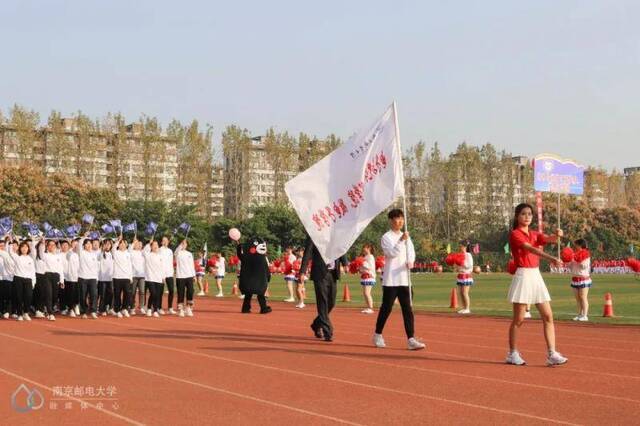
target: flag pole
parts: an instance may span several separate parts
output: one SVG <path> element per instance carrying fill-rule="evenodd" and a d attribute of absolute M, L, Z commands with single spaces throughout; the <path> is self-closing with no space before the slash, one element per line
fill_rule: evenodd
<path fill-rule="evenodd" d="M 405 187 L 403 166 L 399 126 L 398 122 L 397 105 L 395 99 L 393 102 L 393 109 L 395 129 L 397 154 L 399 157 L 399 161 L 402 177 L 403 193 L 402 200 L 404 220 L 404 232 L 408 232 L 408 221 L 406 203 L 406 196 Z M 413 305 L 412 287 L 411 276 L 411 270 L 407 267 L 408 271 L 409 291 L 410 305 Z M 405 240 L 405 248 L 407 256 L 407 264 L 408 262 L 408 240 Z"/>

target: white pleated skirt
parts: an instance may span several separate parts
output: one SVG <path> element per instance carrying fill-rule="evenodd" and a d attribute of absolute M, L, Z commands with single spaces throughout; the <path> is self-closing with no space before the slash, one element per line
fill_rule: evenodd
<path fill-rule="evenodd" d="M 531 304 L 535 304 L 547 302 L 551 300 L 550 295 L 538 268 L 523 268 L 521 267 L 516 270 L 511 283 L 508 294 L 508 300 L 512 303 Z"/>

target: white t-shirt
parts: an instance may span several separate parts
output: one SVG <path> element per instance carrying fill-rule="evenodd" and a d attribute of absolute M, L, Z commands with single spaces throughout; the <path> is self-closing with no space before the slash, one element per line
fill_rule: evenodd
<path fill-rule="evenodd" d="M 590 258 L 587 258 L 581 262 L 571 261 L 568 265 L 572 275 L 578 277 L 589 277 L 591 269 Z"/>
<path fill-rule="evenodd" d="M 162 246 L 159 248 L 159 252 L 162 257 L 163 261 L 164 278 L 172 278 L 174 274 L 174 270 L 173 263 L 174 260 L 173 251 L 167 247 Z"/>
<path fill-rule="evenodd" d="M 133 271 L 131 255 L 128 250 L 119 250 L 117 249 L 112 252 L 114 265 L 113 270 L 113 279 L 122 279 L 131 280 L 133 276 Z"/>
<path fill-rule="evenodd" d="M 216 276 L 224 276 L 226 272 L 226 262 L 225 258 L 221 256 L 217 261 L 216 263 L 217 273 L 216 271 Z"/>
<path fill-rule="evenodd" d="M 156 253 L 151 251 L 150 246 L 147 244 L 144 248 L 143 253 L 145 260 L 145 281 L 157 283 L 164 283 L 165 273 L 164 267 L 165 265 L 165 261 L 159 249 Z"/>
<path fill-rule="evenodd" d="M 415 252 L 413 244 L 410 238 L 405 241 L 401 241 L 402 231 L 395 232 L 390 230 L 381 237 L 381 247 L 385 256 L 385 264 L 383 274 L 383 286 L 409 286 L 410 272 L 406 264 L 415 262 Z"/>
<path fill-rule="evenodd" d="M 195 277 L 195 266 L 193 256 L 191 252 L 181 249 L 179 245 L 175 252 L 176 264 L 176 278 L 179 279 L 190 278 Z"/>
<path fill-rule="evenodd" d="M 140 278 L 145 278 L 145 259 L 142 250 L 135 250 L 130 247 L 130 252 L 132 264 L 133 272 L 133 277 Z"/>
<path fill-rule="evenodd" d="M 28 255 L 19 255 L 11 250 L 9 252 L 5 251 L 0 251 L 0 255 L 3 259 L 5 263 L 5 266 L 10 267 L 10 269 L 16 277 L 31 279 L 33 287 L 35 284 L 36 278 L 35 263 L 32 257 Z"/>
<path fill-rule="evenodd" d="M 473 271 L 473 266 L 474 264 L 472 254 L 468 252 L 465 252 L 465 261 L 463 266 L 457 266 L 456 268 L 459 273 L 466 274 L 471 274 Z"/>
<path fill-rule="evenodd" d="M 70 282 L 78 282 L 79 261 L 79 257 L 77 253 L 71 250 L 66 253 L 66 261 L 64 277 L 65 281 Z"/>
<path fill-rule="evenodd" d="M 364 262 L 362 266 L 361 273 L 366 273 L 370 275 L 370 277 L 365 279 L 370 280 L 375 280 L 376 278 L 375 258 L 372 254 L 368 254 L 370 255 L 365 256 Z"/>
<path fill-rule="evenodd" d="M 82 247 L 85 239 L 81 239 L 78 244 L 78 252 L 79 260 L 78 277 L 83 279 L 90 280 L 97 280 L 99 275 L 99 263 L 97 254 L 100 254 L 99 250 L 97 253 L 92 250 L 86 250 Z"/>

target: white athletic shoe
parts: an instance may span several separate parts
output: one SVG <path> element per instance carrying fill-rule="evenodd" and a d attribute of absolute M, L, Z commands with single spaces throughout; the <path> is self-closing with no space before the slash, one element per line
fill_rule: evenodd
<path fill-rule="evenodd" d="M 136 313 L 135 309 L 130 309 L 128 312 L 129 316 L 135 316 L 136 314 Z"/>
<path fill-rule="evenodd" d="M 116 315 L 117 318 L 123 318 L 123 314 L 121 312 L 117 312 Z"/>
<path fill-rule="evenodd" d="M 27 313 L 23 314 L 23 316 L 24 320 L 29 321 L 31 321 L 31 318 L 28 313 Z"/>
<path fill-rule="evenodd" d="M 305 308 L 306 305 L 304 303 L 300 303 L 298 304 L 294 307 L 301 309 Z"/>
<path fill-rule="evenodd" d="M 530 311 L 526 311 L 524 317 L 525 319 L 529 319 L 533 317 L 532 316 Z"/>
<path fill-rule="evenodd" d="M 144 315 L 146 314 L 146 309 L 144 307 L 140 307 L 140 309 L 139 309 L 141 314 Z"/>
<path fill-rule="evenodd" d="M 158 318 L 160 315 L 159 316 L 158 312 L 155 312 L 151 315 L 154 317 Z"/>
<path fill-rule="evenodd" d="M 35 318 L 45 318 L 45 317 L 44 313 L 38 310 L 37 310 L 35 314 Z"/>
<path fill-rule="evenodd" d="M 224 296 L 223 292 L 218 292 L 220 293 L 217 293 L 215 297 L 219 298 L 224 297 Z"/>
<path fill-rule="evenodd" d="M 77 304 L 74 308 L 75 315 L 78 316 L 80 315 L 80 310 L 78 305 Z"/>
<path fill-rule="evenodd" d="M 88 318 L 87 314 L 82 314 L 81 318 L 83 319 L 87 319 Z"/>
<path fill-rule="evenodd" d="M 159 309 L 158 313 L 161 315 L 165 315 L 165 311 L 161 308 L 162 309 Z"/>
<path fill-rule="evenodd" d="M 295 302 L 295 298 L 289 297 L 291 298 L 287 298 L 282 301 L 286 302 L 290 303 Z"/>
<path fill-rule="evenodd" d="M 508 353 L 507 357 L 505 362 L 508 364 L 517 365 L 525 365 L 526 363 L 524 359 L 523 359 L 518 351 L 513 351 Z"/>
<path fill-rule="evenodd" d="M 91 318 L 94 319 L 98 319 L 98 315 L 94 312 L 91 313 Z"/>
<path fill-rule="evenodd" d="M 69 313 L 69 315 L 71 318 L 75 318 L 77 316 L 74 310 L 71 310 Z"/>
<path fill-rule="evenodd" d="M 64 309 L 61 313 L 61 315 L 66 316 L 68 315 L 69 311 L 66 309 Z"/>
<path fill-rule="evenodd" d="M 192 317 L 194 316 L 193 312 L 191 308 L 187 307 L 185 312 L 187 317 Z"/>
<path fill-rule="evenodd" d="M 420 350 L 426 348 L 425 344 L 412 337 L 408 339 L 408 349 L 411 350 Z"/>
<path fill-rule="evenodd" d="M 146 312 L 146 316 L 149 317 L 153 316 L 152 315 L 152 310 L 150 309 L 149 308 Z"/>
<path fill-rule="evenodd" d="M 7 311 L 6 313 L 3 314 L 3 318 L 5 319 L 9 319 L 10 315 Z"/>
<path fill-rule="evenodd" d="M 107 315 L 107 312 L 102 312 L 100 315 L 104 317 L 108 316 Z"/>
<path fill-rule="evenodd" d="M 368 314 L 373 314 L 374 312 L 373 310 L 369 308 L 366 308 L 362 310 L 361 313 Z"/>
<path fill-rule="evenodd" d="M 460 314 L 464 315 L 469 314 L 472 312 L 468 309 L 462 309 L 457 312 L 459 314 Z"/>
<path fill-rule="evenodd" d="M 588 316 L 584 315 L 583 315 L 578 318 L 578 321 L 583 322 L 588 322 L 589 320 Z"/>
<path fill-rule="evenodd" d="M 17 319 L 18 317 L 18 315 L 16 314 L 11 314 L 11 318 L 13 319 Z"/>
<path fill-rule="evenodd" d="M 177 313 L 173 308 L 169 308 L 168 313 L 172 315 L 175 315 Z"/>
<path fill-rule="evenodd" d="M 23 319 L 24 321 L 23 316 L 18 316 L 17 319 L 17 321 L 23 321 Z"/>
<path fill-rule="evenodd" d="M 575 317 L 571 320 L 576 321 L 580 321 L 581 315 L 579 315 Z"/>
<path fill-rule="evenodd" d="M 549 353 L 546 363 L 548 366 L 559 365 L 565 364 L 568 360 L 566 357 L 562 356 L 559 352 L 555 351 Z"/>
<path fill-rule="evenodd" d="M 383 336 L 380 334 L 374 333 L 372 340 L 373 344 L 378 348 L 385 348 L 386 346 Z"/>
<path fill-rule="evenodd" d="M 245 295 L 243 294 L 241 294 L 237 297 L 240 299 L 244 299 L 245 297 Z"/>
<path fill-rule="evenodd" d="M 185 313 L 183 309 L 179 309 L 178 314 L 179 317 L 185 317 Z"/>
<path fill-rule="evenodd" d="M 198 292 L 197 295 L 198 296 L 205 296 L 204 290 L 203 292 L 202 290 Z"/>
<path fill-rule="evenodd" d="M 107 312 L 110 314 L 108 315 L 117 316 L 117 314 L 114 309 L 111 309 Z"/>
<path fill-rule="evenodd" d="M 54 321 L 56 320 L 54 315 L 52 315 L 54 314 L 50 315 L 46 318 L 50 321 Z"/>

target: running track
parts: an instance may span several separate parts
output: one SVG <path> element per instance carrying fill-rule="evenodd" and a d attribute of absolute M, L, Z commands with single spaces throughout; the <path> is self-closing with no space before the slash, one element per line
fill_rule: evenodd
<path fill-rule="evenodd" d="M 416 315 L 416 334 L 428 345 L 426 351 L 406 351 L 400 311 L 396 306 L 386 329 L 387 349 L 374 349 L 369 342 L 376 316 L 366 316 L 353 309 L 338 309 L 331 315 L 336 331 L 333 344 L 314 339 L 309 328 L 315 306 L 299 311 L 289 304 L 273 302 L 274 312 L 268 315 L 240 315 L 240 301 L 232 299 L 217 300 L 198 298 L 194 318 L 169 317 L 85 320 L 59 317 L 55 323 L 36 319 L 30 323 L 0 320 L 0 414 L 3 424 L 70 424 L 74 422 L 109 424 L 409 424 L 633 424 L 640 416 L 640 327 L 615 327 L 562 323 L 557 323 L 558 347 L 571 361 L 563 367 L 544 367 L 545 353 L 540 321 L 533 320 L 523 326 L 521 352 L 529 364 L 524 367 L 504 366 L 508 320 L 503 319 L 424 314 Z M 11 407 L 10 396 L 21 383 L 41 391 L 46 401 L 41 409 L 19 414 Z M 82 395 L 54 395 L 54 389 L 66 386 L 94 387 L 115 386 L 115 403 Z M 52 397 L 59 399 L 57 409 L 51 408 Z M 80 409 L 81 400 L 88 405 Z"/>

